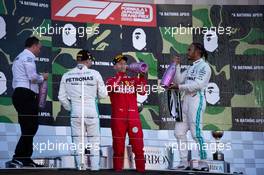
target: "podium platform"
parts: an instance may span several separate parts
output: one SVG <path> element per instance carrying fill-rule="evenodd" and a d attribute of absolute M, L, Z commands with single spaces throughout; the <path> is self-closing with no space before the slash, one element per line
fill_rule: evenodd
<path fill-rule="evenodd" d="M 195 171 L 180 171 L 176 170 L 160 171 L 148 170 L 144 173 L 139 173 L 134 170 L 125 170 L 121 172 L 114 172 L 114 170 L 107 170 L 93 171 L 87 170 L 83 171 L 79 171 L 75 169 L 59 169 L 35 168 L 31 168 L 25 169 L 27 168 L 24 168 L 20 169 L 0 169 L 0 174 L 11 175 L 18 175 L 22 174 L 29 175 L 71 175 L 85 175 L 89 174 L 96 175 L 113 175 L 117 174 L 118 175 L 123 174 L 128 175 L 141 174 L 158 175 L 162 174 L 167 175 L 231 175 L 228 173 L 214 173 Z"/>

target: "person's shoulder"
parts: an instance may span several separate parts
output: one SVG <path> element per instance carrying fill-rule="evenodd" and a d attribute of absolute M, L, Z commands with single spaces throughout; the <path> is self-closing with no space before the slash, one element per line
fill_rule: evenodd
<path fill-rule="evenodd" d="M 209 64 L 205 59 L 201 59 L 201 61 L 196 65 L 199 65 L 203 67 L 205 66 L 209 66 Z"/>
<path fill-rule="evenodd" d="M 74 73 L 75 72 L 75 68 L 72 68 L 74 69 L 68 70 L 62 75 L 63 78 L 68 76 Z"/>
<path fill-rule="evenodd" d="M 206 68 L 210 68 L 210 64 L 206 61 L 204 61 L 204 65 Z"/>
<path fill-rule="evenodd" d="M 99 71 L 98 71 L 94 69 L 89 69 L 87 70 L 94 74 L 100 74 Z"/>
<path fill-rule="evenodd" d="M 207 71 L 211 71 L 211 68 L 209 63 L 205 61 L 203 61 L 203 63 L 201 67 L 201 69 Z"/>
<path fill-rule="evenodd" d="M 94 69 L 88 69 L 88 71 L 96 77 L 101 77 L 101 76 L 100 72 Z"/>
<path fill-rule="evenodd" d="M 18 59 L 24 62 L 34 62 L 34 57 L 24 51 L 22 51 L 17 57 L 16 59 Z"/>
<path fill-rule="evenodd" d="M 112 76 L 110 76 L 106 78 L 106 82 L 108 82 L 115 79 L 117 77 L 114 75 Z"/>

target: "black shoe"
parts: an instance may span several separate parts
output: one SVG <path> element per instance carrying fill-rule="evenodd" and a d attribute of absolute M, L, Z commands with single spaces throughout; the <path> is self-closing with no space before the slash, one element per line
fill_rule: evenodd
<path fill-rule="evenodd" d="M 8 161 L 8 166 L 7 164 L 8 168 L 22 168 L 24 166 L 23 162 L 18 160 L 14 158 L 9 162 Z"/>
<path fill-rule="evenodd" d="M 46 166 L 42 165 L 36 163 L 31 159 L 23 163 L 25 165 L 23 166 L 32 167 L 44 167 Z"/>

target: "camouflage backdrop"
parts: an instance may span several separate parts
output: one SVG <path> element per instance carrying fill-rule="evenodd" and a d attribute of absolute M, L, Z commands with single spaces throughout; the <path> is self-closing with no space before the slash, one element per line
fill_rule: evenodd
<path fill-rule="evenodd" d="M 105 79 L 114 74 L 111 62 L 114 55 L 121 52 L 129 57 L 129 63 L 136 61 L 144 61 L 149 65 L 148 84 L 153 85 L 159 84 L 161 78 L 168 64 L 172 55 L 180 55 L 184 67 L 188 64 L 185 54 L 190 43 L 194 41 L 204 43 L 209 54 L 208 61 L 212 70 L 211 82 L 215 88 L 211 93 L 218 99 L 214 103 L 208 104 L 204 118 L 204 130 L 220 129 L 227 130 L 264 131 L 264 45 L 264 23 L 263 16 L 264 6 L 220 6 L 176 5 L 157 5 L 157 27 L 139 27 L 104 24 L 84 23 L 57 21 L 51 20 L 50 12 L 51 10 L 50 1 L 37 0 L 47 5 L 35 7 L 30 6 L 18 0 L 0 0 L 0 83 L 2 91 L 0 95 L 0 122 L 11 123 L 17 123 L 17 116 L 12 103 L 11 96 L 13 92 L 11 67 L 14 59 L 23 49 L 24 42 L 27 37 L 34 35 L 40 39 L 43 46 L 40 56 L 36 61 L 37 67 L 39 72 L 49 71 L 49 81 L 48 101 L 46 108 L 39 113 L 41 124 L 47 125 L 69 125 L 69 112 L 65 111 L 58 101 L 58 91 L 60 79 L 64 73 L 76 65 L 75 58 L 78 51 L 83 48 L 90 50 L 96 58 L 93 68 L 99 71 Z M 167 93 L 151 93 L 144 104 L 144 108 L 141 113 L 143 128 L 157 130 L 174 128 L 174 119 L 169 115 Z M 68 26 L 70 31 L 74 27 L 79 29 L 88 28 L 89 32 L 76 35 L 76 41 L 67 44 L 62 34 L 47 33 L 40 35 L 40 30 L 50 31 L 49 26 L 58 28 Z M 102 116 L 101 123 L 102 127 L 109 127 L 109 117 L 111 110 L 109 99 L 100 100 L 99 111 Z M 136 30 L 145 37 L 138 44 L 134 39 Z M 204 33 L 205 28 L 222 31 Z M 207 38 L 215 34 L 217 35 L 217 40 L 213 41 Z M 195 30 L 201 32 L 196 34 Z"/>

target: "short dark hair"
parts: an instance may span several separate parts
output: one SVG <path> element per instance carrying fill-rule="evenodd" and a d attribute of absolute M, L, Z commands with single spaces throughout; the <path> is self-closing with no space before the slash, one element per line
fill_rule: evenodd
<path fill-rule="evenodd" d="M 77 61 L 83 61 L 90 60 L 95 61 L 95 59 L 92 55 L 88 50 L 82 49 L 84 50 L 80 50 L 77 54 L 77 58 L 76 56 Z"/>
<path fill-rule="evenodd" d="M 200 56 L 205 58 L 206 60 L 208 58 L 208 54 L 204 47 L 201 43 L 194 43 L 196 42 L 192 43 L 192 44 L 195 48 L 196 49 L 200 51 Z"/>
<path fill-rule="evenodd" d="M 30 37 L 26 39 L 25 43 L 25 47 L 28 48 L 34 45 L 35 44 L 39 44 L 39 39 L 37 37 L 33 36 L 34 37 Z"/>
<path fill-rule="evenodd" d="M 127 63 L 128 58 L 125 56 L 121 54 L 117 54 L 119 55 L 116 55 L 113 59 L 112 63 L 115 65 L 117 65 L 115 64 L 122 60 L 126 61 Z"/>

